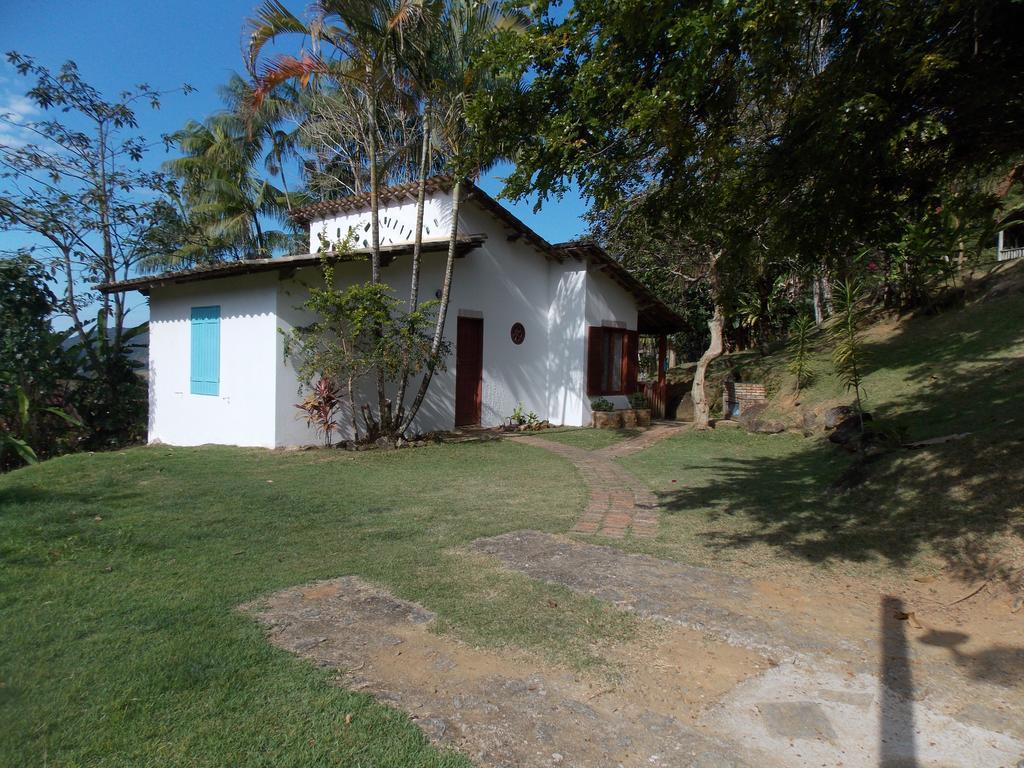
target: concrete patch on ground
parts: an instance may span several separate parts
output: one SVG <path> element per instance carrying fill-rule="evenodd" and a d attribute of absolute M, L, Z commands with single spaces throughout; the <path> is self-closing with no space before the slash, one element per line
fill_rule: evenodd
<path fill-rule="evenodd" d="M 1024 756 L 1024 684 L 1019 663 L 1024 653 L 1017 637 L 971 634 L 971 626 L 912 617 L 897 597 L 879 594 L 874 606 L 828 602 L 832 597 L 790 591 L 786 588 L 547 534 L 527 531 L 479 540 L 471 549 L 537 579 L 562 585 L 650 618 L 632 643 L 598 649 L 612 672 L 581 674 L 543 663 L 525 652 L 479 650 L 429 630 L 434 614 L 353 576 L 282 591 L 251 607 L 276 645 L 339 671 L 338 683 L 404 710 L 435 743 L 458 749 L 482 766 L 577 766 L 585 768 L 612 766 L 723 766 L 885 768 L 1016 768 Z"/>
<path fill-rule="evenodd" d="M 861 767 L 934 766 L 970 768 L 984 766 L 1013 768 L 1024 755 L 1024 743 L 1013 737 L 959 721 L 880 686 L 876 675 L 844 673 L 784 664 L 740 684 L 703 720 L 713 731 L 743 733 L 743 744 L 751 761 L 758 752 L 768 761 L 780 760 L 788 765 Z"/>
<path fill-rule="evenodd" d="M 472 550 L 495 557 L 510 569 L 604 600 L 641 615 L 702 631 L 711 638 L 758 651 L 777 664 L 741 682 L 699 721 L 713 732 L 730 735 L 742 744 L 745 757 L 756 763 L 801 766 L 1016 766 L 1024 757 L 1024 687 L 1020 666 L 1024 644 L 1004 643 L 989 647 L 975 641 L 968 649 L 969 633 L 909 622 L 898 600 L 883 596 L 875 612 L 814 598 L 798 608 L 783 592 L 731 575 L 538 532 L 524 531 L 475 541 Z"/>
<path fill-rule="evenodd" d="M 346 577 L 277 593 L 246 608 L 255 612 L 275 645 L 339 671 L 345 687 L 365 691 L 405 712 L 438 744 L 457 748 L 482 766 L 506 767 L 557 766 L 684 766 L 725 768 L 749 765 L 737 743 L 708 734 L 695 722 L 702 712 L 764 662 L 749 652 L 711 643 L 698 634 L 679 629 L 654 633 L 637 647 L 612 651 L 623 679 L 609 683 L 542 664 L 523 654 L 477 650 L 428 630 L 433 614 L 357 578 Z"/>

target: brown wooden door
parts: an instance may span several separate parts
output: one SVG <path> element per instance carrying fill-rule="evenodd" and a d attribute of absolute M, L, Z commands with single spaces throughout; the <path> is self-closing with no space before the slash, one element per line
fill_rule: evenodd
<path fill-rule="evenodd" d="M 457 330 L 455 416 L 455 426 L 475 425 L 481 422 L 483 354 L 483 320 L 479 318 L 458 317 Z"/>

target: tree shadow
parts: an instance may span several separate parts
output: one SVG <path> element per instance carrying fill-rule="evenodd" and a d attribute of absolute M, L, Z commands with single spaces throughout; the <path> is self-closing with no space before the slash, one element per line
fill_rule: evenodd
<path fill-rule="evenodd" d="M 667 512 L 712 508 L 712 515 L 743 515 L 751 522 L 738 531 L 733 525 L 705 535 L 713 548 L 743 547 L 760 541 L 811 562 L 881 559 L 900 567 L 927 550 L 942 556 L 963 579 L 994 578 L 1024 588 L 1024 570 L 1000 557 L 997 539 L 1024 538 L 1024 398 L 1019 391 L 1024 378 L 1024 301 L 1017 299 L 905 324 L 893 337 L 871 346 L 871 361 L 883 374 L 907 379 L 907 396 L 873 406 L 876 424 L 901 427 L 910 441 L 967 432 L 968 437 L 912 450 L 901 448 L 867 460 L 859 468 L 858 485 L 842 492 L 834 484 L 857 460 L 823 440 L 809 440 L 798 450 L 756 458 L 719 457 L 705 467 L 713 482 L 703 487 L 681 488 L 661 496 Z M 773 439 L 751 435 L 750 440 Z"/>
<path fill-rule="evenodd" d="M 966 644 L 970 636 L 962 632 L 931 630 L 917 639 L 919 643 L 947 649 L 953 661 L 974 679 L 983 681 L 1009 688 L 1017 688 L 1024 680 L 1024 648 L 1008 645 L 997 644 L 985 649 L 972 653 L 960 650 L 960 646 Z"/>

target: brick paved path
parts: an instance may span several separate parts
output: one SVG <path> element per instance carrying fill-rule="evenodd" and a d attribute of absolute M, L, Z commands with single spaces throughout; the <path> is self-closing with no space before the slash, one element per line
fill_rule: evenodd
<path fill-rule="evenodd" d="M 635 537 L 654 538 L 658 531 L 658 508 L 656 496 L 639 480 L 620 466 L 613 459 L 640 451 L 678 432 L 685 427 L 669 424 L 656 424 L 639 436 L 596 451 L 590 451 L 535 436 L 515 436 L 513 440 L 542 448 L 569 459 L 580 471 L 589 491 L 588 503 L 583 514 L 574 527 L 575 532 L 593 533 L 612 538 L 623 538 L 630 529 Z"/>

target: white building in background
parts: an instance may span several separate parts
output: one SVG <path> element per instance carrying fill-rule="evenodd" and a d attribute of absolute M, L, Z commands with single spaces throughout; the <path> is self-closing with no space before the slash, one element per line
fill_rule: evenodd
<path fill-rule="evenodd" d="M 681 330 L 683 321 L 597 246 L 583 242 L 551 245 L 476 186 L 465 182 L 459 217 L 459 244 L 445 333 L 452 349 L 445 370 L 437 372 L 414 424 L 417 433 L 468 425 L 499 426 L 518 406 L 556 424 L 579 426 L 590 422 L 590 399 L 603 396 L 622 408 L 637 385 L 638 334 L 663 335 Z M 295 218 L 309 224 L 311 253 L 270 259 L 231 262 L 100 285 L 102 292 L 137 290 L 150 297 L 149 375 L 150 396 L 149 439 L 175 445 L 224 444 L 271 447 L 319 443 L 295 406 L 304 396 L 293 366 L 284 358 L 284 333 L 310 320 L 299 307 L 320 277 L 319 241 L 344 239 L 350 228 L 356 233 L 356 259 L 339 260 L 334 269 L 339 286 L 369 280 L 369 198 L 360 195 L 305 207 Z M 404 184 L 380 191 L 382 277 L 400 298 L 408 295 L 416 184 Z M 428 181 L 420 296 L 440 295 L 452 210 L 452 179 L 442 176 Z M 412 382 L 407 396 L 410 403 L 417 388 Z"/>
<path fill-rule="evenodd" d="M 1002 261 L 1024 257 L 1024 224 L 1017 223 L 1011 225 L 1004 229 L 999 231 L 997 237 L 997 260 Z"/>

